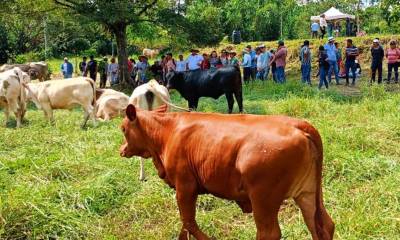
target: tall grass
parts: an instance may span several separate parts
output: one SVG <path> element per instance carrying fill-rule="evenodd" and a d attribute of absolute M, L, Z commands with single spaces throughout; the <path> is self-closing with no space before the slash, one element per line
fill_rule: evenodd
<path fill-rule="evenodd" d="M 52 126 L 45 121 L 42 113 L 32 107 L 27 114 L 27 121 L 21 129 L 14 129 L 15 122 L 10 123 L 8 128 L 0 127 L 0 239 L 176 239 L 181 225 L 173 191 L 159 179 L 151 161 L 146 162 L 148 181 L 143 183 L 138 180 L 139 159 L 121 159 L 117 153 L 123 138 L 118 128 L 121 118 L 82 131 L 79 126 L 83 116 L 81 110 L 65 111 L 55 111 L 56 125 Z M 270 82 L 252 83 L 244 88 L 244 105 L 247 113 L 258 114 L 282 114 L 307 119 L 318 128 L 323 138 L 325 150 L 323 187 L 326 206 L 336 224 L 336 239 L 400 239 L 400 147 L 400 97 L 398 86 L 391 92 L 385 91 L 384 86 L 362 87 L 356 95 L 342 94 L 345 88 L 322 91 L 291 81 L 285 85 L 276 85 Z M 200 197 L 197 206 L 197 220 L 203 230 L 217 239 L 255 239 L 255 225 L 251 215 L 242 214 L 240 210 L 234 203 L 206 195 Z M 280 220 L 284 239 L 311 239 L 298 209 L 290 200 L 281 209 Z M 226 100 L 222 97 L 218 100 L 201 99 L 198 111 L 217 112 L 227 112 Z M 172 101 L 185 107 L 186 103 L 174 92 Z M 0 123 L 4 120 L 3 114 L 0 114 Z"/>

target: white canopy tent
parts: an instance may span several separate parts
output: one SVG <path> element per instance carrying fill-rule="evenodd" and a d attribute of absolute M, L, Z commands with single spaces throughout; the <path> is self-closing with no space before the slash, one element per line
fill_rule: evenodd
<path fill-rule="evenodd" d="M 351 19 L 355 19 L 355 17 L 354 15 L 350 15 L 345 13 L 343 13 L 337 9 L 333 7 L 332 6 L 329 10 L 324 13 L 322 14 L 324 14 L 327 21 L 338 20 L 343 19 L 347 19 L 347 18 Z M 320 20 L 320 16 L 311 16 L 311 20 L 314 21 L 318 21 Z"/>

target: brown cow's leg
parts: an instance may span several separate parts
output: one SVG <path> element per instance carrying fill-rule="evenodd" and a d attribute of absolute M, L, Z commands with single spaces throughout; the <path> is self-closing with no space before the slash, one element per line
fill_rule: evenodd
<path fill-rule="evenodd" d="M 199 228 L 195 220 L 195 216 L 196 206 L 197 195 L 195 187 L 187 186 L 187 183 L 183 183 L 184 186 L 177 186 L 176 196 L 179 209 L 180 213 L 180 217 L 183 224 L 179 237 L 179 240 L 188 240 L 191 238 L 188 236 L 192 235 L 198 240 L 210 240 Z"/>
<path fill-rule="evenodd" d="M 316 208 L 315 197 L 315 193 L 307 192 L 308 193 L 303 193 L 299 196 L 295 198 L 295 202 L 300 208 L 302 212 L 304 220 L 308 228 L 311 233 L 313 240 L 329 240 L 333 239 L 334 225 L 333 221 L 327 213 L 325 208 L 321 205 L 322 214 L 324 222 L 323 228 L 326 234 L 324 239 L 318 238 L 317 234 L 317 230 L 315 224 L 315 214 Z"/>
<path fill-rule="evenodd" d="M 280 194 L 274 194 L 277 192 L 266 194 L 265 188 L 258 188 L 259 191 L 255 191 L 250 195 L 253 211 L 253 213 L 257 229 L 257 240 L 279 240 L 281 237 L 281 233 L 278 220 L 278 214 L 283 198 Z"/>

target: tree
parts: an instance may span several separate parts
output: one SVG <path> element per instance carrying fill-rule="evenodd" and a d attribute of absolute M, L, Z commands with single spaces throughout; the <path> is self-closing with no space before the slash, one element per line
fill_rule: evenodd
<path fill-rule="evenodd" d="M 2 64 L 7 63 L 8 57 L 8 52 L 9 48 L 8 43 L 8 35 L 5 28 L 0 23 L 0 64 Z"/>
<path fill-rule="evenodd" d="M 155 12 L 161 4 L 157 4 L 159 0 L 92 0 L 91 1 L 85 0 L 52 0 L 57 4 L 66 8 L 70 9 L 75 13 L 87 18 L 92 21 L 100 23 L 115 36 L 117 44 L 118 60 L 120 71 L 119 77 L 124 85 L 129 83 L 130 78 L 127 67 L 128 54 L 127 53 L 127 27 L 130 25 L 137 24 L 144 21 L 152 21 Z"/>

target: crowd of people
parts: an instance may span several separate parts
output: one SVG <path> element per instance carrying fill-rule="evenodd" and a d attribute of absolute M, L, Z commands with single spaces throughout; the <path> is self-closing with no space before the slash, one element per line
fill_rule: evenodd
<path fill-rule="evenodd" d="M 286 83 L 285 68 L 288 51 L 283 41 L 279 41 L 276 49 L 268 49 L 263 43 L 253 49 L 250 44 L 243 50 L 241 60 L 237 57 L 237 53 L 233 50 L 224 49 L 219 54 L 214 50 L 209 54 L 205 53 L 200 54 L 198 49 L 191 49 L 191 54 L 185 59 L 183 54 L 179 54 L 176 61 L 172 53 L 168 53 L 150 65 L 146 56 L 139 56 L 137 62 L 132 58 L 128 60 L 128 71 L 131 77 L 131 81 L 137 85 L 147 82 L 150 78 L 154 78 L 164 85 L 166 74 L 171 71 L 181 72 L 206 70 L 211 73 L 217 69 L 226 66 L 234 66 L 243 70 L 244 84 L 254 80 L 268 80 L 270 76 L 275 83 Z M 357 79 L 361 74 L 361 67 L 358 60 L 359 50 L 353 43 L 352 39 L 347 39 L 343 55 L 339 44 L 334 37 L 329 37 L 327 43 L 323 46 L 319 46 L 317 59 L 318 65 L 319 88 L 328 87 L 332 82 L 332 75 L 335 79 L 336 85 L 342 85 L 340 79 L 344 77 L 346 86 L 355 84 Z M 371 65 L 371 82 L 375 82 L 377 77 L 377 82 L 382 84 L 383 68 L 383 60 L 387 58 L 388 69 L 387 82 L 391 83 L 394 71 L 394 82 L 398 83 L 399 76 L 398 71 L 400 63 L 400 50 L 394 40 L 389 43 L 390 47 L 385 50 L 378 39 L 374 39 L 370 52 L 372 60 Z M 118 84 L 119 67 L 114 57 L 109 64 L 107 57 L 98 62 L 91 55 L 88 63 L 86 56 L 79 64 L 80 74 L 96 80 L 98 72 L 100 76 L 100 87 L 104 89 L 108 78 L 111 85 Z M 312 64 L 313 60 L 310 43 L 307 39 L 301 47 L 299 56 L 302 82 L 311 85 Z M 66 57 L 61 68 L 65 78 L 72 78 L 73 66 Z"/>
<path fill-rule="evenodd" d="M 325 14 L 321 14 L 319 20 L 320 21 L 313 21 L 311 25 L 311 34 L 312 38 L 317 38 L 324 39 L 324 38 L 326 34 L 330 37 L 339 37 L 341 32 L 342 32 L 342 26 L 340 20 L 332 21 L 327 22 Z M 347 36 L 355 36 L 356 34 L 357 28 L 356 30 L 356 25 L 351 22 L 349 18 L 347 18 L 346 21 L 345 25 L 346 29 L 345 34 Z"/>

